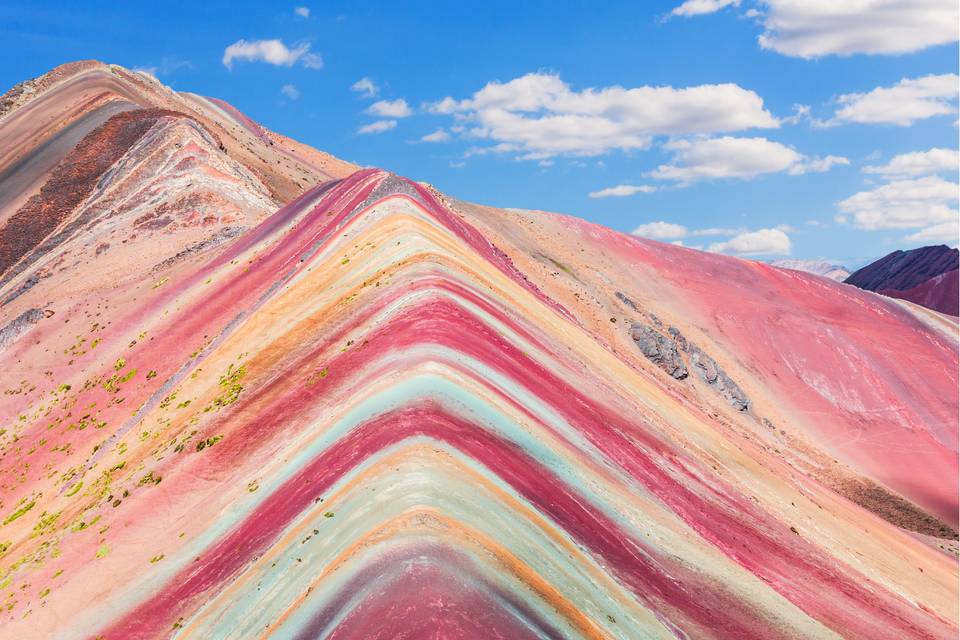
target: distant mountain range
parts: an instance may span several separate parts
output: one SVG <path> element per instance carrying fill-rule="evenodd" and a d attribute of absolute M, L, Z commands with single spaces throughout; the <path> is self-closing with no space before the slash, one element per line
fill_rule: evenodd
<path fill-rule="evenodd" d="M 960 315 L 960 304 L 958 300 L 958 268 L 960 264 L 960 251 L 945 245 L 935 245 L 905 251 L 897 250 L 858 270 L 843 281 L 848 284 L 896 298 L 907 300 L 940 312 L 955 316 Z"/>
<path fill-rule="evenodd" d="M 844 267 L 824 260 L 785 259 L 772 262 L 772 266 L 806 272 L 826 277 L 839 282 L 843 282 L 851 273 Z"/>

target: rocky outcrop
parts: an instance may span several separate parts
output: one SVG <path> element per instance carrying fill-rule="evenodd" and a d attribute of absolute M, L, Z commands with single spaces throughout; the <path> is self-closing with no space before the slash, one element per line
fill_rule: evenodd
<path fill-rule="evenodd" d="M 695 344 L 689 341 L 674 327 L 668 327 L 666 335 L 653 326 L 635 322 L 630 326 L 631 336 L 643 355 L 675 379 L 682 380 L 688 377 L 690 370 L 694 371 L 698 377 L 720 395 L 732 406 L 739 411 L 749 411 L 750 400 L 739 386 L 717 363 L 712 357 Z M 659 320 L 653 317 L 654 326 L 662 326 Z M 687 354 L 685 360 L 682 354 Z"/>
<path fill-rule="evenodd" d="M 33 308 L 25 311 L 0 329 L 0 352 L 2 352 L 15 342 L 34 325 L 46 316 L 41 309 Z"/>
<path fill-rule="evenodd" d="M 727 400 L 729 404 L 739 411 L 747 411 L 750 406 L 750 401 L 742 390 L 716 362 L 716 361 L 701 349 L 692 343 L 688 343 L 688 351 L 691 367 L 703 381 L 710 385 L 718 393 Z"/>
<path fill-rule="evenodd" d="M 674 378 L 680 380 L 685 379 L 688 375 L 688 370 L 679 352 L 677 341 L 672 337 L 664 335 L 652 328 L 639 323 L 634 323 L 631 327 L 631 335 L 641 352 L 650 360 Z"/>

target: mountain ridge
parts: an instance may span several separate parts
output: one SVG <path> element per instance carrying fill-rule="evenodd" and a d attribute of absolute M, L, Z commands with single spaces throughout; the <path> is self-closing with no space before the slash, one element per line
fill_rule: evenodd
<path fill-rule="evenodd" d="M 859 269 L 848 277 L 845 282 L 866 290 L 877 291 L 883 289 L 903 291 L 918 285 L 932 277 L 957 269 L 960 252 L 945 245 L 933 245 L 910 250 L 897 250 Z"/>
<path fill-rule="evenodd" d="M 95 200 L 104 217 L 0 287 L 1 312 L 13 338 L 0 347 L 0 413 L 7 428 L 0 437 L 0 574 L 10 633 L 137 638 L 219 634 L 385 638 L 401 627 L 423 636 L 596 637 L 951 637 L 957 630 L 956 579 L 956 478 L 956 324 L 937 314 L 808 274 L 635 238 L 569 216 L 472 205 L 384 171 L 346 166 L 298 192 L 299 169 L 249 183 L 210 169 L 271 152 L 258 128 L 211 106 L 226 151 L 202 136 L 176 147 L 192 130 L 154 122 L 149 153 L 126 152 L 111 168 L 112 198 Z M 237 200 L 237 219 L 183 226 L 202 209 L 177 199 L 190 181 Z M 276 210 L 243 198 L 258 191 Z"/>
<path fill-rule="evenodd" d="M 907 300 L 934 310 L 954 316 L 960 315 L 955 275 L 940 277 L 960 269 L 960 251 L 945 245 L 932 245 L 905 251 L 897 250 L 861 268 L 849 276 L 844 282 L 863 289 L 874 291 L 890 297 Z"/>

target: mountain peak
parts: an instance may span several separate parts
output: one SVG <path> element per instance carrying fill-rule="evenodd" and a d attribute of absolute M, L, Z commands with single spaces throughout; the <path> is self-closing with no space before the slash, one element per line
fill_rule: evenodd
<path fill-rule="evenodd" d="M 225 102 L 165 90 L 141 75 L 96 63 L 78 63 L 18 93 L 0 122 L 0 523 L 0 578 L 4 633 L 13 637 L 391 637 L 399 634 L 462 637 L 763 637 L 943 638 L 955 636 L 957 507 L 957 335 L 945 316 L 806 273 L 635 238 L 573 217 L 474 205 L 381 169 L 362 169 L 267 130 Z"/>

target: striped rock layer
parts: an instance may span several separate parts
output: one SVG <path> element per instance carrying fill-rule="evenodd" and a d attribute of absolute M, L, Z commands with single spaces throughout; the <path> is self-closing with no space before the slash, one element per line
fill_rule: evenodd
<path fill-rule="evenodd" d="M 85 154 L 98 178 L 79 201 L 60 201 L 56 170 L 22 201 L 56 216 L 4 270 L 0 301 L 0 638 L 955 638 L 957 628 L 957 329 L 955 319 L 812 275 L 633 238 L 573 218 L 540 212 L 492 209 L 446 198 L 431 187 L 376 170 L 353 170 L 344 163 L 299 195 L 280 195 L 269 176 L 219 148 L 216 120 L 169 115 L 170 106 L 149 102 L 113 124 L 134 139 L 94 154 L 99 137 L 80 139 L 64 153 Z M 13 91 L 0 105 L 0 129 L 23 130 L 9 120 L 71 81 L 44 79 L 32 98 Z M 219 211 L 228 202 L 242 223 L 188 224 L 193 212 Z M 223 108 L 263 150 L 271 135 L 232 109 Z M 96 66 L 75 82 L 128 81 L 126 71 Z M 217 199 L 211 208 L 177 202 L 191 183 Z M 144 230 L 143 219 L 171 222 Z"/>

